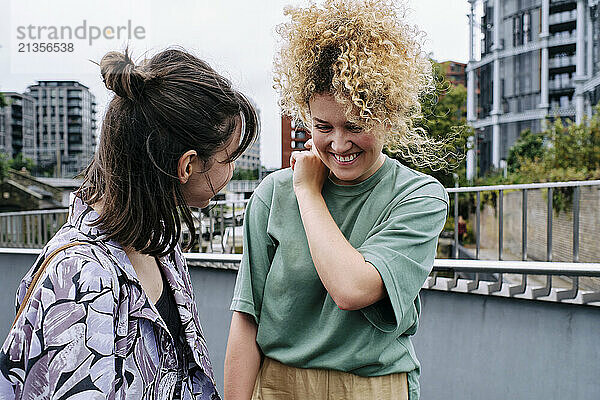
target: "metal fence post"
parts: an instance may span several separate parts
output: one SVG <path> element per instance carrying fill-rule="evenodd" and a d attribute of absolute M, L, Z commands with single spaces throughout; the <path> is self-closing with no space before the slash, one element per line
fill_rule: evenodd
<path fill-rule="evenodd" d="M 525 261 L 527 260 L 527 193 L 528 195 L 527 189 L 523 189 L 522 194 L 522 260 Z"/>
<path fill-rule="evenodd" d="M 548 204 L 547 209 L 547 245 L 546 256 L 548 262 L 552 261 L 552 236 L 553 202 L 553 191 L 552 187 L 549 187 L 547 193 L 548 197 L 547 204 Z"/>
<path fill-rule="evenodd" d="M 502 261 L 503 253 L 503 190 L 499 190 L 499 203 L 498 201 L 499 209 L 499 214 L 498 225 L 499 223 L 498 230 L 499 228 L 498 235 L 498 241 L 499 239 L 498 246 L 499 246 L 498 251 L 498 259 Z"/>

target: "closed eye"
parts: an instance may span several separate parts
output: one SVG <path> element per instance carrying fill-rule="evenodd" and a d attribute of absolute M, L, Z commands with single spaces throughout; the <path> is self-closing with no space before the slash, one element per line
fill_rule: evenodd
<path fill-rule="evenodd" d="M 363 128 L 357 125 L 352 124 L 348 124 L 345 126 L 347 130 L 354 133 L 358 133 L 362 132 Z"/>
<path fill-rule="evenodd" d="M 326 133 L 327 133 L 331 132 L 332 128 L 333 127 L 329 125 L 319 124 L 318 124 L 314 126 L 314 127 L 321 132 Z"/>

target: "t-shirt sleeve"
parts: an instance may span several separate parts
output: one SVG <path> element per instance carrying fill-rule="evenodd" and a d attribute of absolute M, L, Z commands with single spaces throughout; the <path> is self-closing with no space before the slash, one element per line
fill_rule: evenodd
<path fill-rule="evenodd" d="M 257 325 L 259 321 L 266 278 L 275 252 L 275 245 L 267 231 L 270 208 L 255 194 L 251 198 L 246 208 L 244 223 L 243 257 L 239 268 L 230 310 L 243 312 L 253 316 Z"/>
<path fill-rule="evenodd" d="M 373 228 L 369 234 L 367 240 L 357 249 L 369 263 L 373 265 L 379 272 L 388 295 L 386 299 L 380 301 L 361 310 L 364 315 L 374 326 L 382 331 L 404 333 L 417 322 L 417 311 L 413 303 L 432 268 L 436 253 L 438 237 L 444 225 L 448 210 L 448 200 L 444 189 L 440 185 L 439 195 L 417 194 L 403 200 L 393 208 L 388 218 Z"/>

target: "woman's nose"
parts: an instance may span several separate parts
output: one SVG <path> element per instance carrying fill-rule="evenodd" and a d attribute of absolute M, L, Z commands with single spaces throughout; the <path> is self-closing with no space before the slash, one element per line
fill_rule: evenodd
<path fill-rule="evenodd" d="M 350 140 L 349 142 L 347 135 L 336 130 L 336 133 L 331 137 L 331 141 L 330 146 L 334 153 L 343 154 L 352 148 L 352 144 Z"/>

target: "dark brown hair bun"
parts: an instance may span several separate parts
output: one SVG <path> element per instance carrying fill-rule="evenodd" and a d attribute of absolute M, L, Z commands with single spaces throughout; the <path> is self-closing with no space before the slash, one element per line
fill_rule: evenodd
<path fill-rule="evenodd" d="M 124 53 L 113 51 L 106 54 L 100 61 L 100 68 L 104 83 L 109 90 L 111 90 L 121 97 L 133 100 L 139 100 L 143 94 L 145 83 L 148 75 L 140 66 L 136 66 L 126 49 Z"/>

